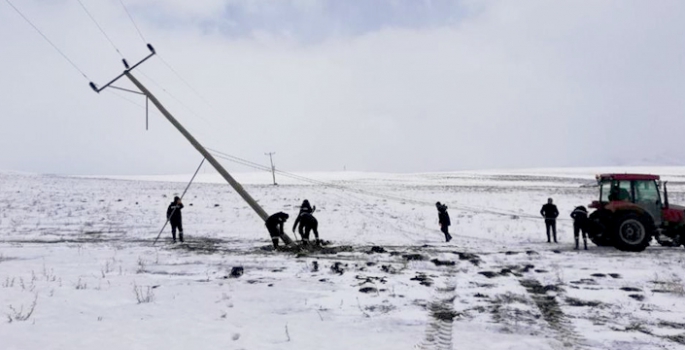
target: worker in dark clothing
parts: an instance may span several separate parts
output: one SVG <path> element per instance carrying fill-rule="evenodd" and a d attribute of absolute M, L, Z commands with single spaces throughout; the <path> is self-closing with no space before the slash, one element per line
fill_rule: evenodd
<path fill-rule="evenodd" d="M 608 199 L 610 202 L 619 200 L 620 189 L 616 184 L 616 186 L 612 186 L 609 192 Z"/>
<path fill-rule="evenodd" d="M 178 229 L 180 242 L 184 242 L 183 233 L 182 220 L 182 216 L 181 209 L 184 207 L 182 203 L 180 198 L 176 196 L 173 201 L 169 206 L 167 210 L 167 218 L 171 225 L 173 242 L 176 243 L 176 232 Z"/>
<path fill-rule="evenodd" d="M 304 213 L 308 213 L 311 214 L 316 210 L 316 206 L 314 206 L 312 207 L 307 199 L 305 199 L 302 204 L 298 215 L 300 215 Z"/>
<path fill-rule="evenodd" d="M 282 212 L 277 212 L 279 213 L 274 214 L 267 218 L 265 224 L 268 230 L 275 248 L 279 248 L 278 247 L 279 238 L 284 234 L 283 227 L 284 223 L 286 222 L 290 215 Z"/>
<path fill-rule="evenodd" d="M 312 207 L 309 201 L 306 198 L 301 205 L 300 210 L 298 216 L 295 221 L 293 227 L 293 231 L 294 233 L 297 227 L 300 236 L 302 239 L 304 245 L 308 244 L 309 240 L 309 234 L 313 229 L 316 239 L 316 243 L 320 244 L 318 232 L 318 222 L 312 214 L 316 211 L 316 206 Z"/>
<path fill-rule="evenodd" d="M 574 221 L 573 228 L 574 228 L 575 248 L 577 251 L 579 248 L 579 234 L 582 230 L 582 234 L 584 243 L 584 249 L 587 250 L 587 233 L 588 215 L 587 209 L 583 206 L 577 206 L 571 214 Z"/>
<path fill-rule="evenodd" d="M 293 232 L 294 232 L 299 223 L 298 231 L 302 239 L 303 244 L 307 245 L 309 241 L 309 237 L 312 230 L 315 236 L 315 243 L 320 245 L 321 243 L 319 238 L 318 227 L 318 222 L 316 218 L 310 213 L 304 212 L 299 215 L 295 221 L 293 227 Z"/>
<path fill-rule="evenodd" d="M 557 207 L 553 203 L 553 199 L 548 197 L 548 203 L 542 206 L 540 213 L 544 218 L 545 222 L 547 235 L 549 244 L 551 242 L 550 237 L 550 229 L 553 233 L 554 242 L 557 243 L 556 220 L 559 214 Z"/>
<path fill-rule="evenodd" d="M 436 207 L 438 211 L 438 216 L 440 228 L 443 233 L 444 233 L 446 241 L 447 242 L 451 241 L 452 237 L 449 233 L 449 227 L 451 223 L 449 215 L 447 211 L 447 206 L 436 201 Z"/>

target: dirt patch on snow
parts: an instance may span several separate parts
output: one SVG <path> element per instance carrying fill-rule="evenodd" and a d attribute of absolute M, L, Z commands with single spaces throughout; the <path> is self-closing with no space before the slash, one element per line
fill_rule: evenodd
<path fill-rule="evenodd" d="M 478 266 L 482 263 L 482 261 L 478 255 L 470 253 L 460 252 L 456 252 L 456 251 L 452 254 L 458 255 L 460 260 L 466 260 L 472 263 L 473 265 Z"/>
<path fill-rule="evenodd" d="M 602 302 L 598 301 L 593 301 L 583 300 L 571 297 L 567 297 L 564 301 L 569 305 L 571 306 L 578 307 L 603 307 L 604 305 Z"/>

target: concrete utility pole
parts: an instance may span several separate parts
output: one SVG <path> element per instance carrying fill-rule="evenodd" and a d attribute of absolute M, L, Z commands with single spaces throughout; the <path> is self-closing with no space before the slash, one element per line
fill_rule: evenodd
<path fill-rule="evenodd" d="M 266 156 L 267 154 L 270 158 L 271 167 L 273 180 L 273 185 L 275 186 L 277 185 L 275 175 L 275 167 L 273 161 L 273 155 L 276 153 L 274 152 L 268 152 L 270 153 L 265 153 Z"/>
<path fill-rule="evenodd" d="M 148 98 L 159 110 L 167 119 L 193 146 L 221 175 L 252 208 L 265 222 L 269 216 L 266 212 L 251 196 L 223 167 L 188 131 L 173 117 L 152 93 L 127 70 L 124 75 L 131 80 Z M 292 239 L 284 233 L 280 238 L 283 240 L 286 245 L 292 244 Z"/>
<path fill-rule="evenodd" d="M 127 69 L 123 73 L 107 84 L 103 88 L 98 88 L 93 82 L 89 85 L 98 93 L 109 86 L 120 78 L 125 75 L 159 110 L 162 114 L 190 143 L 221 175 L 252 208 L 265 222 L 269 216 L 266 212 L 250 195 L 223 167 L 186 129 L 175 119 L 149 90 L 131 74 L 132 70 L 155 54 L 154 49 L 148 43 L 148 47 L 152 53 L 132 67 L 129 68 L 128 64 L 124 59 L 124 65 Z M 280 237 L 287 246 L 293 243 L 288 235 L 284 233 Z M 139 92 L 118 88 L 119 89 L 135 93 Z M 114 88 L 118 87 L 110 86 Z"/>

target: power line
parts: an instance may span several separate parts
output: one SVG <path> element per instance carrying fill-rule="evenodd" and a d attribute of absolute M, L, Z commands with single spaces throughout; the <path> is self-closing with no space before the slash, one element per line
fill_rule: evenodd
<path fill-rule="evenodd" d="M 218 114 L 217 110 L 213 106 L 208 100 L 193 87 L 177 70 L 172 67 L 170 63 L 163 58 L 158 52 L 157 56 L 164 65 L 187 87 L 206 105 L 216 114 Z M 119 0 L 130 20 L 140 37 L 143 42 L 147 44 L 147 41 L 145 37 L 125 4 L 123 0 Z M 200 116 L 191 109 L 184 104 L 177 98 L 173 96 L 164 89 L 162 89 L 194 115 L 200 117 L 204 121 L 210 125 L 212 124 L 206 119 Z M 159 84 L 156 84 L 152 79 L 148 77 L 154 84 L 159 86 Z"/>
<path fill-rule="evenodd" d="M 287 172 L 280 170 L 276 170 L 276 172 L 286 177 L 318 185 L 340 189 L 381 198 L 404 202 L 411 202 L 422 205 L 430 204 L 429 202 L 389 195 L 372 192 L 370 191 L 332 183 L 318 180 Z M 271 168 L 234 156 L 209 148 L 207 149 L 220 158 L 239 163 L 253 168 L 270 172 Z"/>
<path fill-rule="evenodd" d="M 211 152 L 216 154 L 214 155 L 218 155 L 224 157 L 226 160 L 235 161 L 241 162 L 246 164 L 243 164 L 256 169 L 268 171 L 270 172 L 271 168 L 267 166 L 253 162 L 250 161 L 245 159 L 230 155 L 211 148 L 206 148 Z"/>
<path fill-rule="evenodd" d="M 197 113 L 178 98 L 173 94 L 163 87 L 147 74 L 140 68 L 138 70 L 142 75 L 168 95 L 194 116 L 200 118 L 206 123 L 211 126 L 211 123 L 206 119 Z"/>
<path fill-rule="evenodd" d="M 91 81 L 86 74 L 60 49 L 35 25 L 9 0 L 5 0 L 17 13 L 53 47 L 64 59 L 70 63 L 72 67 L 76 69 L 86 80 Z"/>
<path fill-rule="evenodd" d="M 282 175 L 295 179 L 308 182 L 327 187 L 332 187 L 342 191 L 346 196 L 369 206 L 371 205 L 366 201 L 347 192 L 356 190 L 348 187 L 336 185 L 290 173 L 281 171 Z M 273 170 L 270 167 L 261 165 L 244 159 L 211 149 L 208 149 L 218 158 L 227 160 L 259 170 L 270 172 Z M 410 221 L 402 219 L 398 216 L 394 216 L 380 208 L 375 207 L 380 212 L 388 216 L 410 224 L 421 229 L 425 229 L 428 230 L 428 228 Z M 386 223 L 385 221 L 375 216 L 362 212 L 361 214 L 374 220 Z M 404 233 L 416 234 L 416 232 L 408 231 L 403 229 L 399 226 L 393 224 L 395 228 Z M 334 193 L 335 196 L 342 197 L 339 195 Z M 370 193 L 363 193 L 368 195 Z"/>
<path fill-rule="evenodd" d="M 393 226 L 396 230 L 403 233 L 407 237 L 411 238 L 408 234 L 417 234 L 418 232 L 407 231 L 407 230 L 393 222 L 389 223 L 376 215 L 374 215 L 367 213 L 363 209 L 359 211 L 359 214 L 370 219 L 386 224 Z M 362 203 L 367 206 L 370 206 L 370 204 L 362 199 L 351 194 L 346 192 L 341 192 L 340 194 L 332 193 L 336 197 L 346 199 L 342 196 L 347 196 L 347 197 Z M 388 213 L 380 208 L 375 206 L 372 206 L 376 209 L 382 213 L 392 217 L 394 217 Z M 428 229 L 424 227 L 420 228 Z"/>
<path fill-rule="evenodd" d="M 399 200 L 403 202 L 413 202 L 422 205 L 432 204 L 430 202 L 407 199 L 399 197 L 394 197 L 365 190 L 329 183 L 282 171 L 277 171 L 282 175 L 290 178 L 315 184 L 339 190 L 346 196 L 354 200 L 362 203 L 368 206 L 372 206 L 369 202 L 348 192 L 354 192 L 365 195 L 384 199 Z M 234 156 L 208 148 L 217 158 L 223 159 L 249 167 L 271 173 L 271 169 L 267 166 L 262 165 Z M 398 215 L 393 215 L 379 207 L 373 205 L 373 207 L 383 214 L 395 220 L 402 222 L 419 229 L 433 232 L 432 230 L 424 225 L 418 224 L 410 220 L 405 219 Z M 361 215 L 370 218 L 376 221 L 387 223 L 388 222 L 376 216 L 366 214 L 362 211 Z M 406 234 L 416 234 L 416 231 L 408 231 L 395 224 L 391 224 L 398 230 Z M 468 236 L 453 234 L 455 236 L 459 236 L 473 238 Z M 343 196 L 333 193 L 336 196 L 341 197 Z M 471 212 L 476 210 L 463 210 Z"/>
<path fill-rule="evenodd" d="M 162 63 L 170 69 L 193 93 L 197 96 L 209 107 L 216 113 L 216 111 L 214 108 L 200 93 L 185 79 L 173 68 L 162 56 L 158 54 L 157 56 L 158 56 Z"/>
<path fill-rule="evenodd" d="M 283 176 L 321 186 L 335 188 L 344 191 L 348 191 L 364 195 L 390 200 L 400 202 L 404 202 L 413 203 L 419 205 L 433 205 L 433 202 L 422 200 L 414 199 L 374 192 L 367 190 L 318 180 L 287 172 L 280 170 L 276 170 L 277 173 Z M 452 205 L 453 208 L 461 211 L 479 213 L 484 213 L 499 216 L 507 216 L 512 217 L 514 216 L 525 219 L 540 220 L 539 216 L 505 211 L 500 211 L 484 208 L 465 206 Z M 247 160 L 209 148 L 207 148 L 219 158 L 227 160 L 257 169 L 270 172 L 272 170 L 267 166 L 261 165 Z"/>
<path fill-rule="evenodd" d="M 118 48 L 106 33 L 104 30 L 98 23 L 82 2 L 81 0 L 77 0 L 80 5 L 96 26 L 115 50 L 123 59 L 124 57 L 123 55 Z"/>
<path fill-rule="evenodd" d="M 213 112 L 214 116 L 219 116 L 219 113 L 215 107 L 196 89 L 175 69 L 171 65 L 168 61 L 166 61 L 158 52 L 157 55 L 158 57 L 165 66 L 195 95 Z M 205 123 L 206 122 L 210 124 L 212 123 L 205 119 Z"/>
<path fill-rule="evenodd" d="M 131 22 L 138 33 L 140 37 L 144 44 L 147 44 L 147 40 L 146 40 L 138 26 L 124 3 L 123 0 L 119 0 L 119 1 L 127 14 Z"/>

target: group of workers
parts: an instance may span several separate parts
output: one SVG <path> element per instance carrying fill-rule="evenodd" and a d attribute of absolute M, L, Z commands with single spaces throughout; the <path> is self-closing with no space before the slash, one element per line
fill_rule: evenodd
<path fill-rule="evenodd" d="M 302 241 L 303 245 L 309 245 L 310 241 L 309 239 L 311 231 L 313 231 L 315 238 L 315 244 L 320 245 L 321 241 L 319 237 L 318 228 L 318 221 L 313 215 L 316 209 L 316 205 L 312 207 L 306 198 L 302 203 L 297 217 L 292 228 L 294 233 L 297 229 Z M 284 234 L 283 227 L 289 216 L 287 213 L 279 212 L 270 216 L 265 223 L 271 237 L 274 247 L 278 248 L 279 242 L 279 238 Z"/>
<path fill-rule="evenodd" d="M 316 209 L 316 205 L 312 207 L 306 198 L 302 203 L 300 207 L 299 213 L 293 225 L 293 233 L 297 229 L 304 245 L 309 244 L 310 233 L 314 232 L 315 243 L 319 245 L 321 244 L 318 231 L 318 221 L 313 215 Z M 176 237 L 176 233 L 178 230 L 180 242 L 184 242 L 182 220 L 182 213 L 183 205 L 179 197 L 175 197 L 168 207 L 166 217 L 171 226 L 173 244 L 177 242 Z M 287 213 L 279 212 L 268 217 L 266 221 L 266 226 L 270 234 L 274 247 L 278 249 L 279 238 L 284 234 L 283 230 L 283 226 L 290 216 Z"/>
<path fill-rule="evenodd" d="M 579 236 L 581 232 L 584 244 L 584 249 L 587 250 L 587 230 L 589 223 L 587 209 L 583 206 L 577 206 L 570 215 L 573 220 L 573 224 L 575 244 L 575 249 L 579 250 Z M 551 244 L 551 238 L 550 234 L 551 232 L 555 243 L 559 243 L 557 241 L 556 220 L 559 215 L 559 211 L 554 203 L 552 198 L 548 198 L 547 203 L 543 205 L 540 211 L 541 216 L 544 217 L 547 236 L 547 242 Z"/>
<path fill-rule="evenodd" d="M 584 249 L 587 250 L 587 230 L 590 223 L 588 219 L 588 210 L 583 206 L 577 206 L 570 215 L 574 221 L 573 225 L 575 242 L 575 249 L 579 250 L 579 236 L 581 232 L 582 234 Z M 547 236 L 547 242 L 551 243 L 553 237 L 554 243 L 558 243 L 557 239 L 556 220 L 559 215 L 558 208 L 554 204 L 552 198 L 548 198 L 547 203 L 542 206 L 540 213 L 545 220 L 545 224 Z M 438 219 L 440 228 L 445 237 L 446 243 L 452 239 L 448 229 L 451 224 L 450 218 L 447 212 L 447 206 L 437 201 L 436 206 L 438 213 Z"/>
<path fill-rule="evenodd" d="M 317 206 L 312 206 L 306 198 L 299 207 L 299 212 L 292 228 L 293 232 L 297 230 L 304 245 L 310 244 L 310 234 L 314 232 L 315 244 L 320 245 L 321 241 L 319 237 L 318 222 L 313 214 Z M 547 236 L 547 242 L 551 243 L 553 237 L 554 243 L 558 243 L 557 239 L 556 220 L 560 213 L 550 197 L 542 207 L 539 214 L 544 218 Z M 583 206 L 577 206 L 570 215 L 574 222 L 574 226 L 575 250 L 579 249 L 579 236 L 581 231 L 585 250 L 587 250 L 587 227 L 589 223 L 587 209 Z M 167 219 L 171 225 L 173 243 L 176 243 L 176 233 L 178 229 L 180 243 L 184 242 L 181 210 L 183 206 L 180 197 L 175 197 L 173 202 L 169 206 L 167 210 Z M 275 248 L 279 247 L 279 239 L 284 233 L 284 224 L 289 218 L 289 214 L 282 212 L 278 212 L 268 217 L 265 223 Z M 449 232 L 449 227 L 451 223 L 449 215 L 447 211 L 448 207 L 444 204 L 437 202 L 438 220 L 441 232 L 444 234 L 446 243 L 453 239 Z"/>

